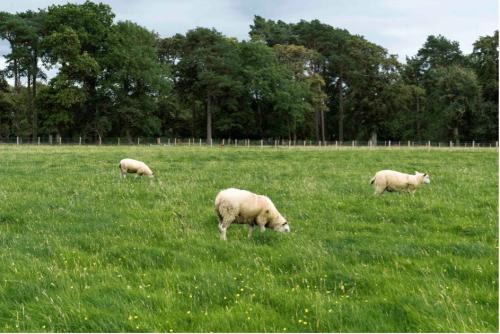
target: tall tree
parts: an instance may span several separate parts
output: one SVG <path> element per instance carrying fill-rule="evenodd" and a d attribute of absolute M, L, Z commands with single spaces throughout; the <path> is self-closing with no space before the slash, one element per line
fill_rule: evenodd
<path fill-rule="evenodd" d="M 476 139 L 491 140 L 498 138 L 498 95 L 499 87 L 498 83 L 499 71 L 499 53 L 498 49 L 499 37 L 497 29 L 492 36 L 484 36 L 479 38 L 474 44 L 473 52 L 470 56 L 469 61 L 477 76 L 482 89 L 482 99 L 480 115 L 473 119 L 473 134 Z"/>
<path fill-rule="evenodd" d="M 59 66 L 58 80 L 66 79 L 66 85 L 74 87 L 83 91 L 85 100 L 75 116 L 77 124 L 84 124 L 78 131 L 82 134 L 92 134 L 99 135 L 101 131 L 99 112 L 101 92 L 99 92 L 101 75 L 105 69 L 103 64 L 109 50 L 109 39 L 114 15 L 108 5 L 87 1 L 81 5 L 75 4 L 55 5 L 48 7 L 45 22 L 45 27 L 47 34 L 42 43 L 44 49 L 43 58 L 48 66 Z"/>

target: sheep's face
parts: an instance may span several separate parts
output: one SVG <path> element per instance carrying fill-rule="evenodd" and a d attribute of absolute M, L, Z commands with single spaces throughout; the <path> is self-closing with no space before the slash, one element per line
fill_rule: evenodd
<path fill-rule="evenodd" d="M 281 232 L 290 232 L 290 227 L 288 223 L 284 218 L 280 216 L 279 221 L 279 223 L 275 225 L 273 229 L 276 231 Z"/>
<path fill-rule="evenodd" d="M 418 176 L 422 176 L 423 178 L 423 183 L 426 184 L 430 184 L 430 178 L 428 174 L 426 173 L 424 173 L 416 172 L 417 177 Z"/>

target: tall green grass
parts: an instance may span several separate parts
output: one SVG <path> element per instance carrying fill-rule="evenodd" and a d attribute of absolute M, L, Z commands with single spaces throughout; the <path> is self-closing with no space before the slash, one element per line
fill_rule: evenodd
<path fill-rule="evenodd" d="M 213 332 L 330 332 L 334 331 L 379 332 L 498 332 L 498 153 L 493 150 L 338 150 L 251 148 L 98 147 L 30 147 L 0 146 L 0 330 L 11 332 L 49 331 L 54 332 Z M 291 224 L 292 233 L 286 235 L 270 231 L 247 238 L 247 227 L 235 224 L 228 229 L 228 242 L 220 241 L 212 203 L 219 189 L 237 187 L 268 195 Z M 376 198 L 368 181 L 379 169 L 428 172 L 432 183 L 417 190 L 415 196 L 391 193 Z M 156 174 L 156 179 L 119 179 L 118 161 L 126 156 L 147 162 Z"/>

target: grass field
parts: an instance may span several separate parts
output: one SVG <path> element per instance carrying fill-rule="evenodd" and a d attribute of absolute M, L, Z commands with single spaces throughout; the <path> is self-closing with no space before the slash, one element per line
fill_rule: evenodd
<path fill-rule="evenodd" d="M 75 332 L 202 332 L 315 332 L 349 331 L 394 332 L 498 332 L 498 153 L 494 150 L 341 150 L 327 149 L 112 147 L 32 147 L 0 146 L 0 331 Z M 212 203 L 218 190 L 232 186 L 268 195 L 290 223 L 293 233 L 257 232 L 248 240 L 246 226 L 234 225 L 228 229 L 228 242 L 220 241 Z M 409 172 L 417 170 L 431 174 L 431 184 L 418 190 L 415 196 L 391 193 L 375 198 L 369 182 L 375 171 L 388 168 Z M 156 179 L 119 179 L 118 161 L 127 156 L 147 162 L 156 173 Z"/>

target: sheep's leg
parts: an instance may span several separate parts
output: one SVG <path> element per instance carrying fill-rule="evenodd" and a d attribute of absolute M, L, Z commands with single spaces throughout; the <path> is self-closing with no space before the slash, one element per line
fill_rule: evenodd
<path fill-rule="evenodd" d="M 231 217 L 232 218 L 223 218 L 221 223 L 220 221 L 218 228 L 219 226 L 220 238 L 222 240 L 227 240 L 226 234 L 227 230 L 227 229 L 233 221 L 235 219 Z"/>
<path fill-rule="evenodd" d="M 385 191 L 386 189 L 387 188 L 379 185 L 376 185 L 375 187 L 375 191 L 374 195 L 382 195 Z"/>
<path fill-rule="evenodd" d="M 248 238 L 251 238 L 255 225 L 253 224 L 249 224 L 248 227 Z"/>
<path fill-rule="evenodd" d="M 259 216 L 256 218 L 256 222 L 258 226 L 259 224 L 260 232 L 262 233 L 266 230 L 265 226 L 267 222 L 267 218 L 263 216 Z"/>

